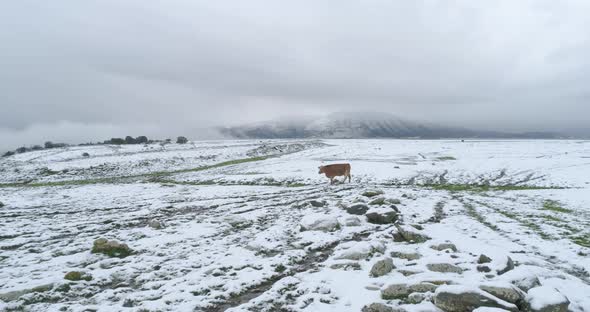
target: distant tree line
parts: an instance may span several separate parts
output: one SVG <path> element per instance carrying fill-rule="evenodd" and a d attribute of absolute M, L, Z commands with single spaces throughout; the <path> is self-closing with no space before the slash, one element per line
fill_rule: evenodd
<path fill-rule="evenodd" d="M 162 143 L 167 144 L 171 143 L 173 139 L 159 140 L 150 140 L 145 136 L 139 136 L 135 138 L 131 136 L 127 136 L 124 138 L 112 138 L 101 143 L 86 143 L 78 144 L 78 146 L 85 146 L 106 144 L 117 145 L 142 144 Z M 2 157 L 6 157 L 27 152 L 47 149 L 60 148 L 66 147 L 71 145 L 64 143 L 54 143 L 49 141 L 44 143 L 44 146 L 36 145 L 29 147 L 20 147 L 13 151 L 9 151 L 3 154 Z M 183 136 L 178 136 L 176 142 L 178 144 L 184 144 L 188 143 L 188 139 Z"/>

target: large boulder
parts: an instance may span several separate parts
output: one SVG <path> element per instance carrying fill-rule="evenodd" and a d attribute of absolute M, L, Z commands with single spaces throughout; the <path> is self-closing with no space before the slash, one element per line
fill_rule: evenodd
<path fill-rule="evenodd" d="M 359 226 L 361 225 L 361 221 L 358 217 L 354 216 L 349 216 L 344 219 L 344 225 L 349 226 Z"/>
<path fill-rule="evenodd" d="M 91 253 L 101 253 L 107 255 L 111 257 L 116 257 L 123 258 L 128 256 L 132 254 L 132 251 L 126 244 L 120 243 L 114 240 L 109 241 L 108 239 L 100 238 L 94 241 L 93 247 Z"/>
<path fill-rule="evenodd" d="M 349 214 L 358 215 L 364 215 L 369 209 L 369 208 L 366 204 L 358 203 L 360 204 L 355 204 L 351 206 L 346 208 L 346 210 Z"/>
<path fill-rule="evenodd" d="M 526 307 L 528 311 L 535 312 L 567 312 L 570 302 L 567 297 L 552 287 L 546 286 L 539 286 L 541 287 L 536 287 L 529 290 L 525 298 L 526 302 Z"/>
<path fill-rule="evenodd" d="M 148 139 L 146 136 L 138 136 L 136 139 L 136 143 L 139 144 L 143 144 L 148 143 L 149 140 Z"/>
<path fill-rule="evenodd" d="M 367 219 L 368 222 L 374 224 L 391 224 L 395 223 L 398 219 L 398 213 L 394 211 L 389 211 L 385 212 L 372 212 L 368 213 L 365 215 Z"/>
<path fill-rule="evenodd" d="M 394 308 L 381 303 L 372 303 L 372 304 L 364 306 L 361 311 L 362 312 L 400 312 L 404 311 L 403 309 L 399 308 Z"/>
<path fill-rule="evenodd" d="M 434 297 L 434 304 L 441 309 L 448 312 L 470 312 L 481 307 L 490 307 L 503 309 L 516 312 L 518 309 L 515 305 L 500 299 L 480 289 L 476 288 L 467 287 L 459 285 L 442 285 L 436 291 Z"/>
<path fill-rule="evenodd" d="M 303 217 L 300 223 L 301 231 L 318 231 L 329 232 L 334 231 L 340 229 L 340 226 L 336 217 L 320 214 L 310 214 Z"/>
<path fill-rule="evenodd" d="M 383 300 L 403 299 L 407 297 L 413 293 L 419 293 L 434 292 L 439 286 L 431 283 L 423 282 L 422 283 L 412 284 L 404 284 L 406 283 L 398 284 L 394 284 L 390 285 L 381 291 L 381 296 Z"/>
<path fill-rule="evenodd" d="M 517 305 L 521 305 L 524 299 L 526 294 L 522 291 L 516 287 L 510 284 L 498 283 L 494 283 L 492 284 L 484 284 L 479 286 L 479 288 L 507 302 Z"/>
<path fill-rule="evenodd" d="M 177 137 L 176 143 L 180 144 L 184 144 L 188 142 L 188 139 L 187 138 L 183 136 L 178 136 L 180 137 Z"/>
<path fill-rule="evenodd" d="M 391 258 L 386 258 L 376 262 L 371 269 L 370 274 L 370 276 L 375 277 L 379 277 L 384 275 L 392 271 L 395 267 Z"/>
<path fill-rule="evenodd" d="M 430 237 L 418 230 L 414 228 L 407 226 L 396 225 L 397 231 L 398 234 L 406 241 L 412 243 L 423 243 L 430 239 Z"/>
<path fill-rule="evenodd" d="M 442 273 L 456 273 L 460 274 L 464 271 L 463 270 L 462 268 L 452 264 L 446 263 L 436 263 L 432 264 L 427 264 L 427 267 L 430 271 Z"/>
<path fill-rule="evenodd" d="M 421 257 L 422 256 L 418 253 L 414 252 L 392 252 L 391 251 L 390 256 L 394 258 L 398 258 L 408 260 L 410 261 L 420 259 Z"/>

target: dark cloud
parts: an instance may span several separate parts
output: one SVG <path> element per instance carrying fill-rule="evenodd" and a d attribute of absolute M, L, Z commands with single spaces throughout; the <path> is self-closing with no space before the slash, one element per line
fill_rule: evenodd
<path fill-rule="evenodd" d="M 388 112 L 411 118 L 468 126 L 549 131 L 566 127 L 584 127 L 588 120 L 589 107 L 590 53 L 590 3 L 586 1 L 497 1 L 492 4 L 469 1 L 299 1 L 286 3 L 277 1 L 173 1 L 155 2 L 134 0 L 46 1 L 2 1 L 0 5 L 0 77 L 0 135 L 34 141 L 42 136 L 39 129 L 62 129 L 64 124 L 79 126 L 75 140 L 103 139 L 113 129 L 120 131 L 146 129 L 163 136 L 213 125 L 255 121 L 295 114 L 318 114 L 343 110 L 371 110 Z"/>

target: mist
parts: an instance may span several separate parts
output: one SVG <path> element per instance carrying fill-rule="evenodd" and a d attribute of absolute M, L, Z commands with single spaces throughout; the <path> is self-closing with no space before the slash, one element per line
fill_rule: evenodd
<path fill-rule="evenodd" d="M 271 1 L 230 2 L 182 1 L 151 2 L 139 1 L 23 1 L 4 1 L 0 6 L 0 150 L 52 141 L 75 143 L 135 135 L 163 138 L 184 135 L 194 139 L 216 136 L 208 128 L 303 115 L 321 115 L 342 111 L 374 111 L 390 113 L 401 117 L 457 126 L 498 130 L 539 131 L 561 131 L 569 129 L 587 129 L 590 93 L 590 36 L 589 1 L 498 1 L 491 4 L 469 1 L 392 1 L 344 2 L 338 1 L 282 3 Z"/>

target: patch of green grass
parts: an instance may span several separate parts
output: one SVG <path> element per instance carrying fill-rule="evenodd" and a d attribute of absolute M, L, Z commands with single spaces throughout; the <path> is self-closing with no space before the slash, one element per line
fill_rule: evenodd
<path fill-rule="evenodd" d="M 558 201 L 550 200 L 545 200 L 543 203 L 543 205 L 542 210 L 546 210 L 563 213 L 572 213 L 573 211 L 569 209 L 562 207 L 562 206 Z"/>
<path fill-rule="evenodd" d="M 74 185 L 72 186 L 95 184 L 119 183 L 125 180 L 132 180 L 144 178 L 148 178 L 152 179 L 181 173 L 202 171 L 228 166 L 251 162 L 254 162 L 268 159 L 271 156 L 263 156 L 259 157 L 254 157 L 227 161 L 211 165 L 193 168 L 169 171 L 160 171 L 143 174 L 115 177 L 78 180 L 57 181 L 25 183 L 26 182 L 18 183 L 1 183 L 0 188 L 17 187 L 38 187 L 61 186 Z"/>
<path fill-rule="evenodd" d="M 488 227 L 493 230 L 497 231 L 500 229 L 495 225 L 493 224 L 488 221 L 476 210 L 474 206 L 468 203 L 463 203 L 464 208 L 465 208 L 468 215 L 484 225 Z"/>
<path fill-rule="evenodd" d="M 458 160 L 454 157 L 452 156 L 443 156 L 435 158 L 440 161 L 445 161 Z"/>
<path fill-rule="evenodd" d="M 570 238 L 572 242 L 576 244 L 585 247 L 589 247 L 590 249 L 590 234 L 584 234 L 586 235 L 575 236 L 571 236 Z"/>

